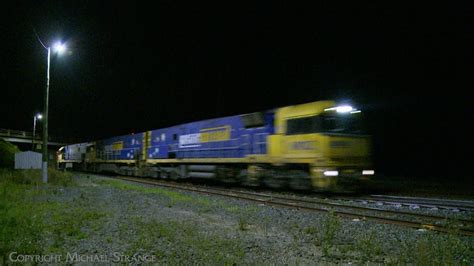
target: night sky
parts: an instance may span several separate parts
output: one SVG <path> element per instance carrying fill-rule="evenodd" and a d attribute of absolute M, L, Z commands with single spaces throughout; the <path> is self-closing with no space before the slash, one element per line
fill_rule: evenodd
<path fill-rule="evenodd" d="M 42 110 L 46 71 L 46 52 L 36 39 L 33 27 L 46 44 L 52 45 L 57 38 L 65 41 L 69 48 L 67 55 L 52 57 L 50 95 L 50 134 L 84 141 L 159 128 L 197 120 L 257 111 L 325 99 L 351 100 L 365 112 L 368 130 L 373 135 L 375 168 L 386 174 L 428 177 L 429 176 L 466 177 L 464 170 L 472 159 L 473 86 L 474 42 L 473 8 L 452 5 L 396 6 L 386 3 L 330 6 L 326 4 L 292 5 L 277 1 L 205 3 L 201 1 L 159 1 L 122 4 L 117 1 L 21 1 L 10 6 L 3 5 L 0 28 L 2 35 L 0 55 L 1 63 L 0 128 L 31 130 L 33 113 Z"/>

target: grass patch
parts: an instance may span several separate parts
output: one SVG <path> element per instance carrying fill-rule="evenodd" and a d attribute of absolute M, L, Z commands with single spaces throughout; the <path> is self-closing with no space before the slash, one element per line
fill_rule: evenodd
<path fill-rule="evenodd" d="M 205 198 L 196 198 L 177 191 L 173 191 L 158 187 L 152 187 L 144 186 L 137 184 L 131 184 L 121 180 L 109 180 L 103 179 L 96 182 L 100 184 L 106 185 L 122 190 L 134 191 L 149 194 L 154 194 L 164 196 L 169 199 L 167 207 L 172 208 L 176 203 L 183 202 L 190 202 L 208 207 L 212 204 L 212 200 Z"/>
<path fill-rule="evenodd" d="M 402 242 L 402 248 L 398 258 L 395 259 L 394 264 L 401 264 L 412 263 L 416 265 L 472 265 L 474 254 L 473 247 L 468 245 L 466 242 L 462 241 L 460 237 L 454 234 L 439 235 L 431 234 L 423 235 L 415 241 L 408 242 L 406 241 Z"/>
<path fill-rule="evenodd" d="M 235 240 L 232 240 L 206 232 L 199 231 L 194 224 L 185 222 L 152 220 L 148 221 L 144 221 L 135 216 L 133 224 L 133 231 L 138 236 L 133 240 L 131 240 L 128 248 L 126 254 L 130 255 L 139 253 L 144 254 L 154 254 L 160 261 L 172 264 L 187 264 L 191 261 L 196 264 L 210 265 L 229 265 L 237 263 L 242 263 L 245 253 L 241 243 Z"/>
<path fill-rule="evenodd" d="M 163 195 L 175 201 L 191 201 L 193 197 L 178 192 L 172 191 L 157 187 L 151 187 L 143 186 L 136 184 L 132 184 L 125 182 L 121 180 L 99 180 L 98 183 L 104 185 L 108 185 L 121 190 L 128 190 L 140 192 L 142 193 Z"/>
<path fill-rule="evenodd" d="M 52 245 L 48 247 L 48 252 L 53 253 L 65 253 L 64 247 L 66 246 L 67 242 L 72 242 L 87 238 L 91 232 L 99 229 L 101 225 L 99 220 L 106 215 L 106 213 L 81 206 L 73 206 L 69 204 L 65 206 L 62 204 L 48 204 L 48 202 L 42 211 L 43 216 L 51 216 L 43 219 L 51 221 L 46 225 L 44 227 L 45 231 L 50 233 L 52 237 Z M 51 207 L 55 205 L 58 207 Z"/>
<path fill-rule="evenodd" d="M 46 185 L 42 181 L 42 174 L 40 169 L 28 170 L 15 170 L 1 169 L 0 167 L 0 183 L 6 183 L 26 185 L 35 186 L 42 186 Z M 60 171 L 49 167 L 48 172 L 48 181 L 47 185 L 65 187 L 73 186 L 77 184 L 73 177 L 72 173 Z"/>
<path fill-rule="evenodd" d="M 35 192 L 27 189 L 25 185 L 2 181 L 1 179 L 0 184 L 0 262 L 6 263 L 9 253 L 13 251 L 24 254 L 41 254 L 41 233 L 43 229 L 43 223 L 34 214 L 36 210 L 32 200 Z"/>
<path fill-rule="evenodd" d="M 87 237 L 87 233 L 83 229 L 92 226 L 93 222 L 97 221 L 106 214 L 89 209 L 86 198 L 78 197 L 79 201 L 68 202 L 56 201 L 54 196 L 61 193 L 62 189 L 77 184 L 70 173 L 61 172 L 51 169 L 49 171 L 49 184 L 43 184 L 41 180 L 41 173 L 37 170 L 26 170 L 16 171 L 1 169 L 0 174 L 0 264 L 6 264 L 10 252 L 14 251 L 20 254 L 32 254 L 39 255 L 54 252 L 61 252 L 66 241 L 80 240 Z"/>

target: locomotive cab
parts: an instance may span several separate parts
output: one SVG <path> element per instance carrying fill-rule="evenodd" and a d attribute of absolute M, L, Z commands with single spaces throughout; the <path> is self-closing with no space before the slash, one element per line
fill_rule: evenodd
<path fill-rule="evenodd" d="M 321 101 L 311 103 L 279 108 L 275 115 L 275 135 L 271 136 L 269 140 L 270 147 L 269 154 L 275 162 L 283 162 L 291 167 L 297 166 L 301 169 L 307 169 L 313 187 L 320 188 L 326 188 L 334 186 L 338 180 L 347 181 L 360 180 L 374 174 L 370 160 L 370 138 L 363 129 L 361 111 L 347 105 L 338 105 L 333 101 Z"/>

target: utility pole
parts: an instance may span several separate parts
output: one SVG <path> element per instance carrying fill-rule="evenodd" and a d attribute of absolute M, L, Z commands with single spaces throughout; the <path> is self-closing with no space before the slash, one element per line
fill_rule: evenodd
<path fill-rule="evenodd" d="M 50 72 L 50 58 L 51 50 L 49 46 L 47 49 L 48 53 L 47 62 L 47 72 L 46 85 L 44 95 L 44 113 L 43 130 L 43 134 L 42 157 L 42 177 L 43 183 L 47 183 L 48 181 L 48 171 L 47 173 L 48 167 L 48 116 L 49 94 Z"/>
<path fill-rule="evenodd" d="M 44 110 L 43 115 L 44 119 L 43 124 L 43 133 L 42 156 L 42 181 L 47 184 L 48 180 L 48 132 L 48 120 L 49 95 L 50 73 L 50 67 L 51 47 L 46 47 L 35 31 L 36 37 L 37 35 L 38 40 L 41 44 L 48 52 L 47 57 L 47 70 L 46 85 L 44 95 Z M 66 50 L 66 46 L 60 42 L 57 42 L 54 46 L 54 51 L 59 54 L 60 54 Z"/>

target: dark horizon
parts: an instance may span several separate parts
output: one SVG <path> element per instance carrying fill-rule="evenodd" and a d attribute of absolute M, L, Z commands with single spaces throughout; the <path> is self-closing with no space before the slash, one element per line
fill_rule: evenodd
<path fill-rule="evenodd" d="M 34 113 L 42 110 L 46 71 L 46 53 L 36 39 L 33 27 L 47 44 L 59 38 L 67 43 L 69 51 L 66 56 L 52 57 L 50 97 L 50 135 L 68 136 L 84 140 L 90 140 L 160 128 L 192 121 L 271 109 L 277 107 L 327 99 L 350 100 L 365 113 L 368 128 L 373 136 L 376 169 L 388 174 L 415 174 L 419 176 L 447 175 L 458 176 L 464 172 L 471 151 L 466 142 L 472 134 L 469 123 L 473 117 L 471 109 L 472 99 L 466 92 L 472 91 L 473 52 L 472 9 L 460 6 L 426 6 L 394 7 L 388 4 L 355 5 L 343 7 L 322 5 L 292 6 L 279 3 L 246 5 L 160 2 L 149 6 L 88 1 L 76 4 L 57 1 L 36 2 L 13 5 L 0 27 L 7 38 L 2 43 L 2 85 L 1 114 L 0 128 L 30 131 Z"/>

